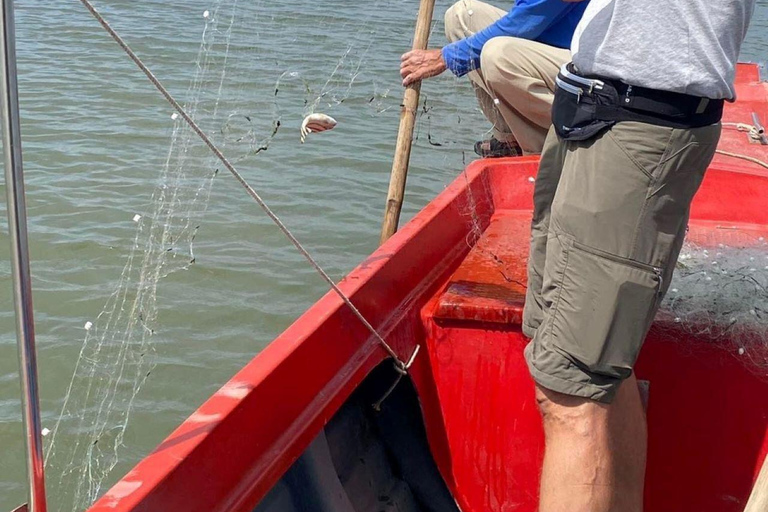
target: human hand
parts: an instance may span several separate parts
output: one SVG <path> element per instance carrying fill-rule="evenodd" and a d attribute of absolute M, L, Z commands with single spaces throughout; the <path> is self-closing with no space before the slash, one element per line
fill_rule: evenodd
<path fill-rule="evenodd" d="M 400 74 L 403 79 L 403 86 L 407 86 L 424 79 L 438 75 L 445 71 L 447 67 L 442 55 L 442 50 L 413 50 L 402 55 L 401 60 Z"/>

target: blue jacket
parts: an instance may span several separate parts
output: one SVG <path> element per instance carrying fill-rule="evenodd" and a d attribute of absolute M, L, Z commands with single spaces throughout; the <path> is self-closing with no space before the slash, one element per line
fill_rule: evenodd
<path fill-rule="evenodd" d="M 518 0 L 510 12 L 495 23 L 471 36 L 446 46 L 441 50 L 447 66 L 455 75 L 462 76 L 472 70 L 480 68 L 480 57 L 483 46 L 491 39 L 498 36 L 509 36 L 537 41 L 552 46 L 569 49 L 574 31 L 582 16 L 589 1 L 571 3 L 560 0 Z"/>

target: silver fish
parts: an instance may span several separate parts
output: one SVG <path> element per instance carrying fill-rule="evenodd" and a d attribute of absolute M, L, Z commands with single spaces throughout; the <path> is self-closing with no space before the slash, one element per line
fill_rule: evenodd
<path fill-rule="evenodd" d="M 302 144 L 304 143 L 307 135 L 314 132 L 320 132 L 333 129 L 337 125 L 337 121 L 333 118 L 327 115 L 320 113 L 317 113 L 306 116 L 304 119 L 301 126 L 301 135 L 300 140 Z"/>

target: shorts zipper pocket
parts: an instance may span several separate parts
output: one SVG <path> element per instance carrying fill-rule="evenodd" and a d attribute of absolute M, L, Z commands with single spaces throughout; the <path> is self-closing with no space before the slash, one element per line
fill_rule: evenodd
<path fill-rule="evenodd" d="M 558 76 L 556 78 L 556 85 L 560 88 L 567 92 L 568 92 L 577 96 L 577 104 L 581 99 L 582 95 L 584 94 L 584 90 L 578 87 L 574 86 L 563 80 Z"/>
<path fill-rule="evenodd" d="M 596 249 L 578 242 L 573 241 L 574 248 L 593 255 L 599 257 L 621 264 L 633 267 L 639 270 L 654 274 L 657 280 L 657 295 L 660 297 L 662 293 L 664 281 L 663 274 L 663 269 L 660 267 L 642 263 L 634 260 L 617 256 L 602 250 Z"/>

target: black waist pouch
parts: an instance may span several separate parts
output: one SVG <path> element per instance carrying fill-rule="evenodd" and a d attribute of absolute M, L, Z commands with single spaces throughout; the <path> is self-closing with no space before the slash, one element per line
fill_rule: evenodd
<path fill-rule="evenodd" d="M 599 105 L 610 99 L 594 92 L 585 95 L 581 88 L 559 80 L 556 88 L 552 110 L 552 118 L 554 129 L 560 139 L 582 141 L 592 138 L 602 131 L 614 125 L 617 121 L 599 119 L 597 115 Z"/>

